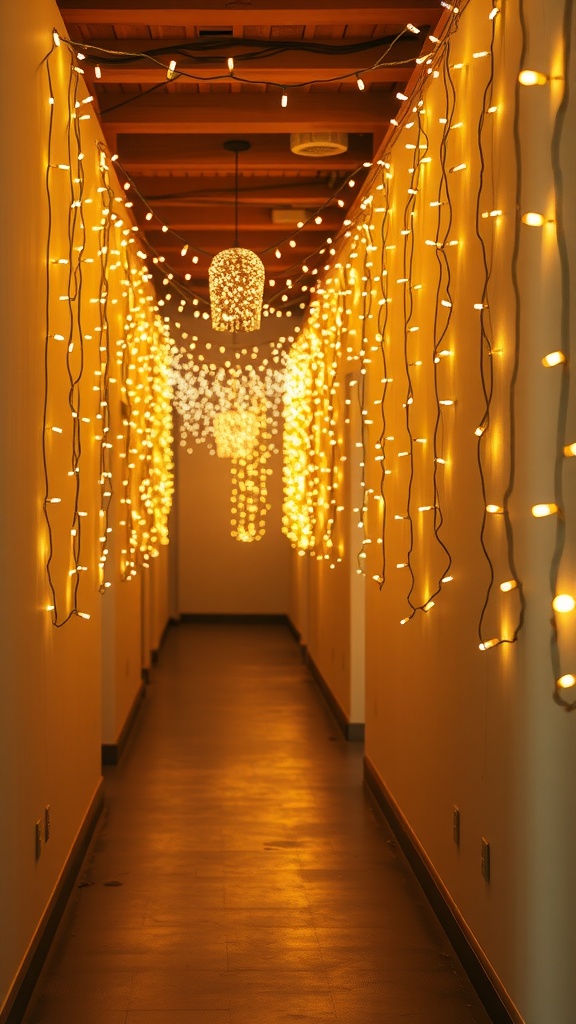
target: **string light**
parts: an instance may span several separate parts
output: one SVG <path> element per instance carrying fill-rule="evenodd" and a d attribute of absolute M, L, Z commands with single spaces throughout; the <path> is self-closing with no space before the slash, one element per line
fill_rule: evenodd
<path fill-rule="evenodd" d="M 544 85 L 547 83 L 548 79 L 546 75 L 537 71 L 528 69 L 524 69 L 519 73 L 518 78 L 519 83 L 525 86 Z"/>

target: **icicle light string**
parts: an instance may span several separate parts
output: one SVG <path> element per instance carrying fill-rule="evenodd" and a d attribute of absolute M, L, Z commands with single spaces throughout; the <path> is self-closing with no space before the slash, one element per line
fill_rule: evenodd
<path fill-rule="evenodd" d="M 493 331 L 490 298 L 490 283 L 492 268 L 492 257 L 488 252 L 488 244 L 481 229 L 481 213 L 485 190 L 485 177 L 486 163 L 484 149 L 484 130 L 487 110 L 491 105 L 494 80 L 494 58 L 495 18 L 491 23 L 491 33 L 489 53 L 489 70 L 482 97 L 477 136 L 477 142 L 480 168 L 475 207 L 475 232 L 480 248 L 483 272 L 484 277 L 479 312 L 479 373 L 484 401 L 480 422 L 486 426 L 483 430 L 477 429 L 477 459 L 484 507 L 480 535 L 480 542 L 488 569 L 489 578 L 478 624 L 478 633 L 481 650 L 485 650 L 488 638 L 484 634 L 484 623 L 490 602 L 495 580 L 495 571 L 489 548 L 491 535 L 500 527 L 500 517 L 490 514 L 490 501 L 494 500 L 494 491 L 497 485 L 496 479 L 492 479 L 488 494 L 484 452 L 493 427 L 492 416 L 492 404 L 494 389 Z M 508 641 L 499 634 L 489 646 L 495 646 Z M 503 517 L 509 516 L 506 507 L 501 505 Z M 493 234 L 494 223 L 489 226 Z M 493 206 L 491 195 L 489 206 Z"/>
<path fill-rule="evenodd" d="M 564 482 L 565 473 L 574 471 L 573 464 L 566 465 L 568 419 L 571 400 L 570 357 L 571 351 L 571 301 L 572 287 L 566 225 L 565 194 L 561 158 L 561 152 L 566 125 L 566 116 L 569 96 L 568 87 L 571 71 L 573 6 L 570 0 L 565 0 L 562 23 L 562 93 L 555 115 L 551 145 L 551 158 L 555 204 L 556 238 L 560 271 L 561 304 L 560 327 L 560 349 L 565 359 L 560 369 L 559 395 L 554 476 L 554 501 L 561 513 L 556 516 L 556 532 L 555 545 L 550 571 L 550 583 L 552 602 L 551 660 L 554 677 L 554 700 L 567 711 L 576 710 L 576 698 L 569 701 L 565 695 L 576 683 L 576 670 L 574 644 L 569 642 L 569 632 L 561 621 L 566 616 L 558 612 L 558 589 L 564 579 L 574 578 L 565 556 L 567 527 Z M 565 657 L 563 647 L 572 658 L 568 673 L 564 671 L 563 661 Z M 522 26 L 525 33 L 523 2 L 520 3 Z"/>
<path fill-rule="evenodd" d="M 94 153 L 98 163 L 90 192 L 84 167 L 88 163 L 80 125 L 91 116 L 80 111 L 88 99 L 80 99 L 80 74 L 70 51 L 60 50 L 59 62 L 68 60 L 68 85 L 56 95 L 51 65 L 57 45 L 55 32 L 53 47 L 46 59 L 50 111 L 48 121 L 46 188 L 48 214 L 43 458 L 45 481 L 44 511 L 47 529 L 47 576 L 53 625 L 61 627 L 74 615 L 87 620 L 91 616 L 79 606 L 81 573 L 96 574 L 101 591 L 111 585 L 104 572 L 108 559 L 116 453 L 131 460 L 132 495 L 124 499 L 131 507 L 122 524 L 130 531 L 134 556 L 128 579 L 158 553 L 158 544 L 167 542 L 166 521 L 172 497 L 170 398 L 164 368 L 168 354 L 162 324 L 150 322 L 154 315 L 154 296 L 142 292 L 149 275 L 129 255 L 132 231 L 116 213 L 114 203 L 123 203 L 123 196 L 116 196 L 110 182 L 108 160 L 104 146 L 96 142 Z M 120 382 L 111 376 L 110 308 L 118 304 L 113 323 L 125 317 L 125 330 L 129 332 L 131 294 L 135 295 L 134 312 L 138 318 L 139 344 L 147 349 L 139 354 L 132 350 L 124 367 L 121 350 L 127 341 L 118 342 L 118 361 L 128 372 Z M 131 400 L 140 407 L 127 453 L 117 444 L 126 434 L 112 435 L 111 385 L 117 383 L 123 396 L 123 408 L 128 410 Z M 101 551 L 96 565 L 86 564 L 82 539 L 88 527 Z M 94 517 L 89 509 L 92 486 L 85 470 L 97 464 L 97 512 Z M 64 160 L 56 155 L 55 116 L 63 127 L 61 146 L 66 150 Z M 84 451 L 82 442 L 85 432 L 94 431 L 95 457 Z M 54 224 L 65 225 L 66 242 L 55 237 Z M 63 477 L 66 455 L 62 447 L 70 442 L 69 471 Z M 90 388 L 86 373 L 92 366 L 98 379 Z M 71 420 L 58 423 L 66 406 Z M 96 264 L 89 277 L 84 273 L 85 264 Z M 81 510 L 80 501 L 87 501 L 88 511 Z M 62 391 L 68 396 L 64 407 Z"/>

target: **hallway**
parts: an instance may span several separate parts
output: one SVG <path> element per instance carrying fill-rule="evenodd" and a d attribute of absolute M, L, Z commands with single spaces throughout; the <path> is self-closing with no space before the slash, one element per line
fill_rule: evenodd
<path fill-rule="evenodd" d="M 293 1021 L 359 1024 L 488 1024 L 488 1020 L 380 815 L 362 793 L 362 748 L 343 739 L 302 663 L 299 648 L 285 625 L 183 624 L 170 630 L 121 764 L 106 770 L 107 814 L 74 893 L 25 1024 L 276 1024 Z"/>

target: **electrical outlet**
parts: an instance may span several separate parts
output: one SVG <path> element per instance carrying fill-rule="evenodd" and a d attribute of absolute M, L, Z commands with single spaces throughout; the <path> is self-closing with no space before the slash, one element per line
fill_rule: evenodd
<path fill-rule="evenodd" d="M 51 809 L 50 805 L 46 805 L 44 815 L 44 841 L 47 842 L 49 841 L 51 830 Z"/>
<path fill-rule="evenodd" d="M 482 874 L 486 882 L 490 882 L 490 844 L 483 836 L 482 841 L 482 845 L 481 864 Z"/>
<path fill-rule="evenodd" d="M 453 809 L 453 838 L 456 845 L 460 845 L 460 812 L 458 807 L 454 806 Z"/>
<path fill-rule="evenodd" d="M 42 850 L 42 835 L 43 823 L 41 819 L 35 823 L 35 851 L 36 861 L 40 858 Z"/>

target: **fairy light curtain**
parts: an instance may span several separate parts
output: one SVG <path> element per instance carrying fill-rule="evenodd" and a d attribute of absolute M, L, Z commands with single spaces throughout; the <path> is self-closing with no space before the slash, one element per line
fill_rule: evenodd
<path fill-rule="evenodd" d="M 268 345 L 246 348 L 220 345 L 215 349 L 210 341 L 201 347 L 195 339 L 188 346 L 174 347 L 170 378 L 173 389 L 175 409 L 179 415 L 180 445 L 191 455 L 196 444 L 206 444 L 211 454 L 230 460 L 231 488 L 231 535 L 240 542 L 258 541 L 265 535 L 267 514 L 270 509 L 268 498 L 268 479 L 272 472 L 269 464 L 272 454 L 279 454 L 278 441 L 285 384 L 285 364 L 291 339 L 282 338 Z"/>
<path fill-rule="evenodd" d="M 443 37 L 433 39 L 434 53 L 422 62 L 418 86 L 409 99 L 401 93 L 390 148 L 374 165 L 363 200 L 318 285 L 307 323 L 290 355 L 286 372 L 291 403 L 284 439 L 284 529 L 294 547 L 336 566 L 344 539 L 338 510 L 358 519 L 357 570 L 393 595 L 404 628 L 419 613 L 432 614 L 458 571 L 458 516 L 478 524 L 478 645 L 483 652 L 515 642 L 523 625 L 525 598 L 515 559 L 513 511 L 516 506 L 516 412 L 522 321 L 518 264 L 527 274 L 538 265 L 539 242 L 532 232 L 542 231 L 549 275 L 558 290 L 561 315 L 542 355 L 542 373 L 558 375 L 542 386 L 557 392 L 558 433 L 545 465 L 557 465 L 548 493 L 526 513 L 544 521 L 554 516 L 558 534 L 551 564 L 551 646 L 555 701 L 570 711 L 576 706 L 569 693 L 576 683 L 575 600 L 567 542 L 574 510 L 565 487 L 576 445 L 570 434 L 569 323 L 570 268 L 566 247 L 560 153 L 563 140 L 570 33 L 557 29 L 563 42 L 556 72 L 526 77 L 530 56 L 521 8 L 515 15 L 523 45 L 515 72 L 503 58 L 507 40 L 503 4 L 486 3 L 479 33 L 455 32 L 468 7 L 448 5 Z M 534 91 L 528 85 L 551 90 L 555 114 L 548 144 L 552 157 L 539 208 L 527 210 L 519 170 L 525 157 L 519 117 L 529 115 Z M 357 508 L 343 510 L 340 470 L 351 452 L 360 468 L 362 499 Z M 361 427 L 346 450 L 346 424 L 353 406 Z M 503 152 L 513 163 L 513 173 L 499 173 Z"/>
<path fill-rule="evenodd" d="M 89 619 L 86 604 L 95 587 L 103 592 L 116 580 L 130 580 L 159 553 L 159 546 L 168 542 L 167 519 L 173 497 L 171 389 L 168 376 L 171 347 L 168 326 L 159 316 L 150 276 L 112 170 L 112 161 L 96 133 L 77 55 L 54 34 L 54 44 L 45 61 L 49 110 L 46 177 L 47 230 L 46 245 L 46 285 L 45 388 L 42 451 L 45 481 L 44 512 L 46 527 L 45 558 L 50 612 L 54 626 L 61 627 L 74 616 Z"/>

